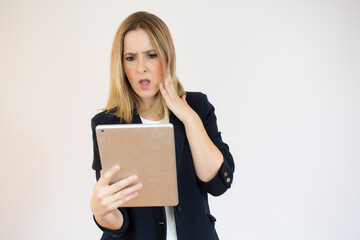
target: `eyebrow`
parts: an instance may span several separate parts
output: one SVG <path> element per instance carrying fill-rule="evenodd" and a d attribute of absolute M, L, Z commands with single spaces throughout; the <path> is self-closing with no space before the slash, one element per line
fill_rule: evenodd
<path fill-rule="evenodd" d="M 155 49 L 152 49 L 142 52 L 144 54 L 148 54 L 152 52 L 156 52 L 156 50 Z M 136 55 L 136 53 L 126 52 L 128 53 L 123 54 L 126 55 Z"/>

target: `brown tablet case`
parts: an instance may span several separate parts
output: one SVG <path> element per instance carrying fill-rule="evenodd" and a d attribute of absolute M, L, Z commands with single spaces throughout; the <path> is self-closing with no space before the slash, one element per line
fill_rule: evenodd
<path fill-rule="evenodd" d="M 97 125 L 96 132 L 102 168 L 104 172 L 108 170 L 118 163 L 122 169 L 112 178 L 111 183 L 118 181 L 132 175 L 138 175 L 143 186 L 137 197 L 125 203 L 124 207 L 163 206 L 174 206 L 178 204 L 178 198 L 176 168 L 174 136 L 173 125 L 169 123 L 167 124 L 127 124 L 105 125 Z"/>

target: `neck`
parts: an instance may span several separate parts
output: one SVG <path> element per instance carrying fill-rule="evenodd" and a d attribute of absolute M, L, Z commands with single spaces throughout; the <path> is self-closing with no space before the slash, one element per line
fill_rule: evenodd
<path fill-rule="evenodd" d="M 150 98 L 148 99 L 141 99 L 141 109 L 143 110 L 148 111 L 153 108 L 155 101 L 155 99 L 154 98 Z"/>
<path fill-rule="evenodd" d="M 144 118 L 148 120 L 157 121 L 163 119 L 163 116 L 159 115 L 155 115 L 154 112 L 153 108 L 155 100 L 153 99 L 142 99 L 141 105 L 139 109 L 138 110 L 139 115 Z"/>
<path fill-rule="evenodd" d="M 155 115 L 153 114 L 149 111 L 140 110 L 139 113 L 139 115 L 143 118 L 147 119 L 148 120 L 154 121 L 158 121 L 163 119 L 163 117 L 159 115 Z"/>

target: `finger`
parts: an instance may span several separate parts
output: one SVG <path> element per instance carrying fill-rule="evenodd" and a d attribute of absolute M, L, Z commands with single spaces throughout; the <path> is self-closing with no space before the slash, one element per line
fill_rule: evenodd
<path fill-rule="evenodd" d="M 118 202 L 118 204 L 120 200 L 126 199 L 131 199 L 135 196 L 131 197 L 130 195 L 133 195 L 143 188 L 141 183 L 139 183 L 135 185 L 127 188 L 121 189 L 123 190 L 116 192 L 118 193 L 111 192 L 109 188 L 107 190 L 106 188 L 107 195 L 106 193 L 106 197 L 104 197 L 101 204 L 109 210 L 111 210 L 115 207 L 116 209 L 115 204 L 116 206 L 118 205 L 114 203 Z"/>
<path fill-rule="evenodd" d="M 166 90 L 169 90 L 171 80 L 171 76 L 169 75 L 167 79 L 165 81 L 164 86 Z"/>
<path fill-rule="evenodd" d="M 123 205 L 127 202 L 133 199 L 138 196 L 138 192 L 135 192 L 131 194 L 126 196 L 126 197 L 120 199 L 112 204 L 111 205 L 110 207 L 113 209 L 117 209 L 117 208 L 122 206 Z"/>
<path fill-rule="evenodd" d="M 109 185 L 111 179 L 116 173 L 120 171 L 120 166 L 118 165 L 113 166 L 110 170 L 109 170 L 104 173 L 103 173 L 98 182 L 103 185 Z"/>
<path fill-rule="evenodd" d="M 169 67 L 168 67 L 165 79 L 163 83 L 162 84 L 164 88 L 165 89 L 166 89 L 167 83 L 170 82 L 171 78 L 170 70 Z"/>
<path fill-rule="evenodd" d="M 170 80 L 171 80 L 171 73 L 170 68 L 168 65 L 167 72 L 167 78 L 165 79 Z"/>
<path fill-rule="evenodd" d="M 162 95 L 165 100 L 165 102 L 167 102 L 169 98 L 169 95 L 167 91 L 162 83 L 160 83 L 159 88 Z"/>
<path fill-rule="evenodd" d="M 111 185 L 109 189 L 111 192 L 115 193 L 122 190 L 123 189 L 131 185 L 132 185 L 136 184 L 139 180 L 139 177 L 135 175 L 129 177 L 119 181 Z"/>
<path fill-rule="evenodd" d="M 170 67 L 168 67 L 167 70 L 167 79 L 171 79 L 171 74 Z"/>
<path fill-rule="evenodd" d="M 185 94 L 180 98 L 186 102 L 186 95 Z"/>
<path fill-rule="evenodd" d="M 166 93 L 166 91 L 163 83 L 160 83 L 159 86 L 160 91 L 162 95 L 165 95 Z"/>
<path fill-rule="evenodd" d="M 165 89 L 167 92 L 169 97 L 173 99 L 174 99 L 178 96 L 175 89 L 173 82 L 174 82 L 173 79 L 170 78 L 172 77 L 168 78 L 165 82 Z"/>
<path fill-rule="evenodd" d="M 170 88 L 169 90 L 173 93 L 175 97 L 178 97 L 178 95 L 175 87 L 177 83 L 175 80 L 177 79 L 175 78 L 170 77 L 169 82 L 169 88 Z"/>
<path fill-rule="evenodd" d="M 127 188 L 125 188 L 113 195 L 114 202 L 119 200 L 125 198 L 130 195 L 141 190 L 143 186 L 142 183 L 139 183 L 135 185 Z"/>
<path fill-rule="evenodd" d="M 175 83 L 175 78 L 172 77 L 174 76 L 172 76 L 170 71 L 170 67 L 168 67 L 168 75 L 167 79 L 169 83 L 169 85 L 173 87 Z"/>

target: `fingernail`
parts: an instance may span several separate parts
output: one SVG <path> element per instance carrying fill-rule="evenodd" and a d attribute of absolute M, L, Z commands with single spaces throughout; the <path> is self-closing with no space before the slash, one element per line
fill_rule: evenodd
<path fill-rule="evenodd" d="M 139 178 L 137 177 L 139 176 L 135 175 L 131 177 L 131 180 L 137 180 Z"/>

